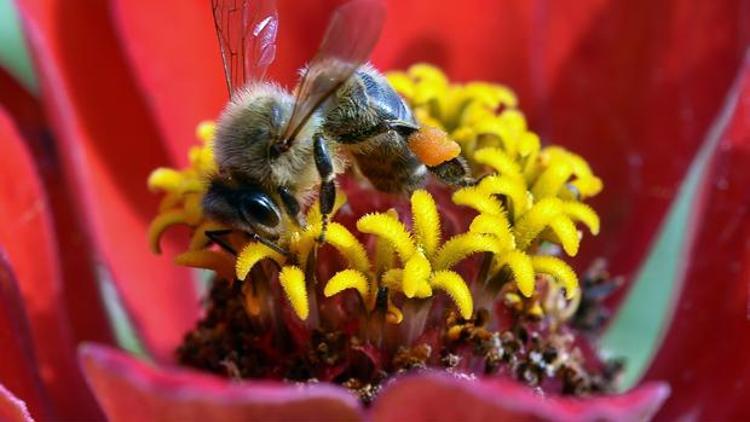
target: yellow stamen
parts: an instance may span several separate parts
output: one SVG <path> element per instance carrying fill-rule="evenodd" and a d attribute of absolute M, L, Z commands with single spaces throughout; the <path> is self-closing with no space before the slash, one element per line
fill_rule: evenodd
<path fill-rule="evenodd" d="M 601 192 L 603 188 L 603 184 L 601 180 L 597 177 L 582 177 L 575 180 L 570 183 L 579 193 L 581 199 L 583 199 L 594 196 Z"/>
<path fill-rule="evenodd" d="M 403 270 L 401 269 L 391 269 L 382 274 L 381 281 L 384 287 L 386 287 L 392 290 L 400 291 L 402 290 Z"/>
<path fill-rule="evenodd" d="M 436 254 L 434 265 L 435 269 L 439 270 L 443 270 L 451 268 L 460 261 L 477 252 L 490 252 L 497 253 L 501 250 L 495 237 L 477 233 L 463 233 L 453 237 L 443 244 Z"/>
<path fill-rule="evenodd" d="M 428 256 L 432 256 L 435 252 L 440 242 L 440 221 L 436 205 L 432 195 L 423 190 L 416 190 L 411 197 L 411 206 L 413 217 L 413 225 L 417 243 L 423 246 Z"/>
<path fill-rule="evenodd" d="M 547 197 L 552 197 L 556 196 L 563 186 L 573 173 L 573 169 L 566 161 L 552 162 L 549 167 L 543 171 L 532 188 L 532 192 L 536 200 L 537 200 Z"/>
<path fill-rule="evenodd" d="M 324 294 L 326 297 L 330 297 L 347 289 L 354 289 L 358 291 L 362 299 L 366 301 L 369 293 L 369 284 L 365 275 L 358 271 L 349 269 L 337 272 L 327 283 L 324 290 Z"/>
<path fill-rule="evenodd" d="M 583 203 L 575 201 L 566 201 L 563 205 L 563 212 L 575 221 L 579 221 L 586 225 L 590 229 L 591 234 L 596 235 L 599 233 L 600 225 L 599 217 L 591 207 Z"/>
<path fill-rule="evenodd" d="M 578 231 L 570 218 L 561 214 L 552 219 L 549 223 L 549 226 L 561 242 L 563 249 L 569 256 L 573 256 L 577 255 L 580 243 L 580 239 Z"/>
<path fill-rule="evenodd" d="M 301 269 L 295 266 L 284 266 L 279 275 L 279 281 L 293 309 L 299 318 L 303 320 L 307 319 L 309 312 L 309 305 L 305 283 L 304 274 Z"/>
<path fill-rule="evenodd" d="M 552 220 L 562 214 L 562 201 L 556 198 L 546 198 L 539 201 L 516 222 L 514 228 L 517 244 L 519 249 L 526 249 L 539 233 L 552 222 Z"/>
<path fill-rule="evenodd" d="M 340 254 L 346 258 L 350 266 L 361 272 L 366 273 L 370 271 L 370 262 L 364 247 L 348 229 L 338 223 L 333 222 L 328 225 L 325 241 L 330 244 L 338 250 Z"/>
<path fill-rule="evenodd" d="M 215 135 L 216 127 L 215 123 L 212 121 L 203 121 L 197 126 L 196 131 L 196 137 L 203 141 L 205 143 L 212 141 Z"/>
<path fill-rule="evenodd" d="M 237 257 L 235 266 L 237 279 L 244 280 L 254 265 L 264 259 L 271 259 L 273 260 L 278 264 L 282 266 L 286 259 L 280 254 L 274 250 L 260 243 L 249 242 L 242 250 Z"/>
<path fill-rule="evenodd" d="M 514 237 L 510 230 L 510 225 L 506 218 L 502 215 L 484 214 L 480 214 L 473 219 L 469 229 L 470 232 L 484 234 L 489 234 L 497 237 L 498 249 L 500 251 L 512 249 L 516 247 Z"/>
<path fill-rule="evenodd" d="M 495 214 L 503 214 L 504 212 L 502 205 L 497 199 L 491 196 L 484 190 L 477 186 L 475 187 L 471 187 L 463 188 L 457 191 L 452 195 L 452 199 L 455 204 L 472 208 L 480 213 Z"/>
<path fill-rule="evenodd" d="M 531 158 L 539 152 L 541 142 L 540 141 L 539 136 L 532 132 L 525 132 L 519 141 L 519 154 L 523 157 L 527 157 Z"/>
<path fill-rule="evenodd" d="M 540 273 L 548 274 L 555 278 L 565 289 L 567 299 L 571 299 L 579 292 L 578 285 L 578 279 L 574 271 L 570 266 L 560 259 L 552 256 L 534 256 L 532 259 L 532 263 L 534 270 Z"/>
<path fill-rule="evenodd" d="M 385 272 L 381 278 L 382 285 L 394 291 L 399 291 L 403 293 L 404 288 L 403 283 L 405 269 L 392 269 Z M 422 298 L 427 298 L 431 296 L 433 292 L 429 283 L 419 283 L 413 297 Z M 414 269 L 418 271 L 418 268 Z"/>
<path fill-rule="evenodd" d="M 519 165 L 504 152 L 500 148 L 489 147 L 476 150 L 473 158 L 478 162 L 486 165 L 493 169 L 501 175 L 519 179 L 521 178 L 521 173 Z"/>
<path fill-rule="evenodd" d="M 387 74 L 387 78 L 390 84 L 394 89 L 398 93 L 405 97 L 413 97 L 414 93 L 414 86 L 412 82 L 410 77 L 404 72 L 398 72 L 394 71 Z"/>
<path fill-rule="evenodd" d="M 510 269 L 513 274 L 519 290 L 525 297 L 530 297 L 534 291 L 535 280 L 534 279 L 534 269 L 532 263 L 532 259 L 527 255 L 519 251 L 513 251 L 500 255 L 496 259 L 495 268 L 495 272 L 497 272 L 506 266 Z"/>
<path fill-rule="evenodd" d="M 472 98 L 484 104 L 489 108 L 494 109 L 502 105 L 509 107 L 516 107 L 519 102 L 514 92 L 505 86 L 495 84 L 480 82 L 468 82 L 464 87 L 464 96 Z"/>
<path fill-rule="evenodd" d="M 466 283 L 460 275 L 452 271 L 436 271 L 432 276 L 430 281 L 433 287 L 443 290 L 449 295 L 458 308 L 461 315 L 464 319 L 470 319 L 473 312 L 473 303 L 471 295 Z"/>
<path fill-rule="evenodd" d="M 399 220 L 390 215 L 381 213 L 368 214 L 360 218 L 357 222 L 357 229 L 361 232 L 375 235 L 383 238 L 387 240 L 392 244 L 399 255 L 402 262 L 406 262 L 415 252 L 416 248 L 410 234 Z"/>
<path fill-rule="evenodd" d="M 375 254 L 375 268 L 377 273 L 379 274 L 386 271 L 394 266 L 395 251 L 392 243 L 381 237 L 376 237 Z M 389 209 L 386 213 L 394 218 L 398 219 L 398 213 L 393 209 Z"/>
<path fill-rule="evenodd" d="M 321 229 L 321 224 L 310 225 L 299 231 L 293 231 L 288 234 L 289 251 L 294 253 L 299 264 L 305 269 L 307 265 L 307 260 L 312 250 L 316 244 L 316 239 L 319 237 Z"/>
<path fill-rule="evenodd" d="M 147 180 L 147 185 L 151 191 L 156 191 L 160 190 L 163 191 L 175 191 L 180 190 L 183 180 L 182 172 L 169 168 L 158 168 L 152 171 Z"/>
<path fill-rule="evenodd" d="M 514 220 L 529 208 L 530 202 L 527 192 L 525 182 L 521 179 L 516 179 L 505 176 L 487 176 L 479 184 L 479 188 L 491 194 L 507 196 L 511 200 L 513 216 Z"/>
<path fill-rule="evenodd" d="M 414 297 L 419 290 L 429 292 L 428 296 L 432 294 L 429 284 L 429 279 L 432 269 L 429 261 L 421 252 L 417 252 L 407 261 L 404 267 L 402 280 L 403 292 L 408 298 Z"/>

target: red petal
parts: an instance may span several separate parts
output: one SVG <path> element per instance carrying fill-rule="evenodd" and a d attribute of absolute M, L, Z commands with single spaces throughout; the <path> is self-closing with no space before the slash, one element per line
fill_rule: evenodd
<path fill-rule="evenodd" d="M 77 0 L 20 0 L 18 4 L 39 71 L 46 106 L 54 127 L 66 173 L 77 196 L 78 213 L 85 219 L 88 231 L 97 250 L 102 273 L 113 278 L 148 348 L 161 357 L 171 356 L 182 335 L 196 321 L 198 302 L 186 271 L 176 268 L 168 258 L 152 256 L 148 250 L 145 236 L 147 224 L 157 208 L 157 197 L 146 190 L 145 181 L 152 168 L 169 163 L 168 155 L 161 144 L 156 130 L 128 70 L 109 22 L 108 3 Z"/>
<path fill-rule="evenodd" d="M 3 356 L 0 360 L 0 396 L 4 396 L 4 400 L 0 400 L 0 420 L 3 420 L 4 412 L 11 412 L 18 404 L 5 388 L 11 389 L 27 402 L 36 416 L 48 418 L 52 414 L 51 405 L 44 390 L 34 355 L 33 345 L 30 336 L 30 329 L 16 281 L 5 255 L 5 251 L 0 247 L 0 346 Z M 27 405 L 21 401 L 24 411 Z"/>
<path fill-rule="evenodd" d="M 36 169 L 47 193 L 53 218 L 58 251 L 61 261 L 63 282 L 66 287 L 63 293 L 71 323 L 74 337 L 77 341 L 94 341 L 110 343 L 112 339 L 109 323 L 100 300 L 99 291 L 91 259 L 90 246 L 82 233 L 81 223 L 78 218 L 72 211 L 71 197 L 68 186 L 64 182 L 58 155 L 50 139 L 49 129 L 39 100 L 18 84 L 11 76 L 0 70 L 0 103 L 7 109 L 9 116 L 14 122 L 38 165 Z"/>
<path fill-rule="evenodd" d="M 605 182 L 605 191 L 593 203 L 602 216 L 602 236 L 583 242 L 582 262 L 588 261 L 594 255 L 610 258 L 613 273 L 630 275 L 639 264 L 731 82 L 750 34 L 745 29 L 750 11 L 741 0 L 696 3 L 691 1 L 673 0 L 656 3 L 648 1 L 608 2 L 597 0 L 562 2 L 545 0 L 532 2 L 465 0 L 448 7 L 432 7 L 425 2 L 391 2 L 384 35 L 373 58 L 383 68 L 404 67 L 416 60 L 427 60 L 442 66 L 452 76 L 463 80 L 482 79 L 507 83 L 519 93 L 522 108 L 530 114 L 532 128 L 541 132 L 546 141 L 562 144 L 585 156 Z"/>
<path fill-rule="evenodd" d="M 649 379 L 663 379 L 671 383 L 674 394 L 660 414 L 667 420 L 687 419 L 704 420 L 746 420 L 750 418 L 750 409 L 747 400 L 750 395 L 750 364 L 747 359 L 750 348 L 749 288 L 750 272 L 750 148 L 750 55 L 748 58 L 726 106 L 707 142 L 713 150 L 713 155 L 694 209 L 696 213 L 689 254 L 686 258 L 686 275 L 670 329 L 648 375 Z"/>
<path fill-rule="evenodd" d="M 440 373 L 429 373 L 413 376 L 406 376 L 385 388 L 376 401 L 373 410 L 373 421 L 389 421 L 406 420 L 411 421 L 512 420 L 599 421 L 627 421 L 648 420 L 658 409 L 669 394 L 669 389 L 665 384 L 655 383 L 643 385 L 625 394 L 613 396 L 603 396 L 581 399 L 542 396 L 531 389 L 509 380 L 499 379 L 488 379 L 470 380 Z"/>
<path fill-rule="evenodd" d="M 27 137 L 30 131 L 38 131 L 47 126 L 38 100 L 33 96 L 10 75 L 4 69 L 0 68 L 0 103 L 15 122 L 20 131 Z"/>
<path fill-rule="evenodd" d="M 154 420 L 219 420 L 223 421 L 258 420 L 362 420 L 358 399 L 341 388 L 325 384 L 302 387 L 270 382 L 248 382 L 238 383 L 188 370 L 173 368 L 158 368 L 135 359 L 114 349 L 87 343 L 80 350 L 81 362 L 100 403 L 111 421 Z"/>
<path fill-rule="evenodd" d="M 672 0 L 663 2 L 612 2 L 601 8 L 586 30 L 563 59 L 556 58 L 554 33 L 545 39 L 541 49 L 547 51 L 546 57 L 539 65 L 548 85 L 540 90 L 540 97 L 549 98 L 534 108 L 534 119 L 550 138 L 573 149 L 588 158 L 605 183 L 604 193 L 593 201 L 602 218 L 602 236 L 585 242 L 582 259 L 596 255 L 610 258 L 612 273 L 630 275 L 639 266 L 707 131 L 717 112 L 741 62 L 748 35 L 744 23 L 750 20 L 750 11 L 742 1 L 698 2 Z M 566 28 L 577 23 L 568 21 L 567 7 L 559 2 L 550 2 L 549 28 Z"/>
<path fill-rule="evenodd" d="M 1 384 L 0 385 L 0 420 L 11 422 L 33 422 L 34 419 L 31 416 L 26 406 L 26 403 L 18 398 Z"/>
<path fill-rule="evenodd" d="M 3 170 L 0 174 L 0 244 L 7 254 L 7 258 L 14 270 L 30 320 L 34 349 L 44 382 L 60 416 L 69 418 L 96 417 L 101 416 L 87 389 L 75 360 L 75 347 L 62 297 L 62 285 L 53 227 L 48 203 L 30 156 L 8 118 L 0 111 L 0 156 L 4 159 Z M 3 360 L 11 364 L 15 362 L 3 356 Z M 13 280 L 6 273 L 7 284 Z M 23 361 L 18 361 L 19 369 L 23 367 Z M 6 385 L 16 388 L 6 380 Z M 22 319 L 17 322 L 23 325 Z"/>
<path fill-rule="evenodd" d="M 137 2 L 115 0 L 112 16 L 125 51 L 143 91 L 147 95 L 148 103 L 169 146 L 172 156 L 182 163 L 186 161 L 188 147 L 196 144 L 195 127 L 200 121 L 214 118 L 227 99 L 217 42 L 214 34 L 209 1 L 171 2 L 167 1 Z"/>

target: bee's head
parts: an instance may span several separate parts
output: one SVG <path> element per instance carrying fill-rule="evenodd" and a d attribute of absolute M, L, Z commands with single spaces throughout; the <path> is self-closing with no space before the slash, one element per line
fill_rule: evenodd
<path fill-rule="evenodd" d="M 214 147 L 214 152 L 218 166 L 223 171 L 237 175 L 246 181 L 270 188 L 273 184 L 271 162 L 274 151 L 274 145 L 277 145 L 291 114 L 294 100 L 290 94 L 275 85 L 264 83 L 251 85 L 236 93 L 219 118 Z"/>
<path fill-rule="evenodd" d="M 250 184 L 238 183 L 228 177 L 219 175 L 212 179 L 202 204 L 204 211 L 209 218 L 222 222 L 232 227 L 251 232 L 262 234 L 268 237 L 276 237 L 281 230 L 282 215 L 280 209 L 272 197 L 262 187 Z"/>

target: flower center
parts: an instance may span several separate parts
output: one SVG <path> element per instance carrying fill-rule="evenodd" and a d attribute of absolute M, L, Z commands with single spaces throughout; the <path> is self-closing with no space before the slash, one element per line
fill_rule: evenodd
<path fill-rule="evenodd" d="M 427 165 L 460 153 L 469 164 L 477 183 L 451 190 L 441 185 L 413 192 L 408 201 L 376 192 L 348 176 L 342 182 L 330 222 L 324 223 L 317 203 L 309 204 L 303 224 L 289 224 L 274 246 L 206 217 L 200 204 L 207 189 L 206 180 L 218 171 L 212 155 L 213 123 L 202 123 L 196 132 L 202 144 L 190 150 L 190 166 L 182 170 L 157 168 L 148 180 L 149 187 L 165 193 L 160 209 L 148 232 L 153 251 L 160 253 L 159 240 L 170 225 L 187 225 L 193 233 L 187 249 L 175 258 L 176 264 L 211 270 L 214 274 L 206 316 L 187 337 L 177 353 L 184 364 L 239 378 L 271 378 L 304 381 L 317 380 L 338 382 L 356 391 L 368 402 L 387 376 L 419 368 L 440 368 L 462 374 L 504 374 L 549 391 L 580 394 L 610 390 L 617 366 L 589 359 L 578 344 L 580 320 L 594 313 L 581 286 L 578 276 L 562 257 L 577 255 L 582 235 L 577 226 L 584 225 L 593 236 L 599 232 L 599 216 L 583 201 L 599 192 L 603 185 L 583 158 L 558 146 L 542 146 L 539 137 L 529 130 L 512 91 L 501 85 L 485 83 L 451 84 L 439 69 L 426 65 L 414 65 L 406 72 L 390 72 L 387 79 L 409 104 L 423 128 L 409 138 L 412 151 Z M 584 278 L 583 287 L 606 281 L 600 273 Z"/>

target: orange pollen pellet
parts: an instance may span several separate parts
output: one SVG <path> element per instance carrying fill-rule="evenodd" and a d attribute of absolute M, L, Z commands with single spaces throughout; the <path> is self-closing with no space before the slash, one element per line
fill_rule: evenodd
<path fill-rule="evenodd" d="M 423 127 L 411 135 L 408 140 L 410 150 L 426 165 L 432 167 L 436 166 L 457 157 L 461 151 L 459 144 L 449 138 L 446 132 L 434 127 Z"/>

